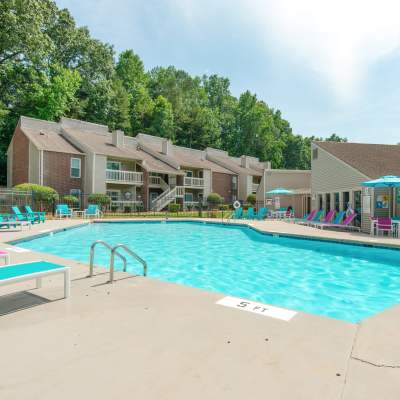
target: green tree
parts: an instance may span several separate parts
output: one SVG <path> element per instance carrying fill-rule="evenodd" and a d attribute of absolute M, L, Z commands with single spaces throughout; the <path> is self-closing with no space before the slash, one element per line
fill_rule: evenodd
<path fill-rule="evenodd" d="M 107 116 L 107 121 L 108 125 L 111 130 L 120 129 L 126 131 L 130 131 L 131 126 L 130 121 L 130 98 L 121 81 L 117 78 L 112 81 L 111 90 L 109 101 L 109 110 Z"/>
<path fill-rule="evenodd" d="M 167 99 L 160 95 L 157 98 L 154 103 L 149 129 L 149 132 L 152 134 L 170 139 L 170 140 L 175 141 L 174 130 L 174 122 L 173 115 L 172 106 Z"/>
<path fill-rule="evenodd" d="M 26 114 L 46 120 L 56 120 L 68 112 L 73 104 L 76 101 L 75 94 L 79 87 L 81 78 L 78 72 L 55 65 L 50 70 L 48 75 L 43 75 L 40 83 L 36 82 L 32 83 L 32 91 L 28 96 L 28 101 L 34 105 L 33 109 Z"/>

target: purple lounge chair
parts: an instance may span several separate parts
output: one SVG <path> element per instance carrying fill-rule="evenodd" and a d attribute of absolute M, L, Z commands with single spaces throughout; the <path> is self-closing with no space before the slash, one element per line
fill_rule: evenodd
<path fill-rule="evenodd" d="M 324 224 L 331 224 L 335 216 L 336 212 L 336 210 L 330 210 L 321 222 L 315 221 L 310 222 L 309 225 L 310 226 L 318 227 L 319 225 Z"/>
<path fill-rule="evenodd" d="M 342 228 L 351 230 L 355 230 L 360 231 L 360 227 L 355 227 L 357 226 L 350 225 L 351 223 L 355 218 L 357 214 L 355 213 L 353 213 L 349 215 L 339 224 L 321 224 L 318 226 L 322 229 L 327 227 L 328 228 L 332 227 L 333 228 Z"/>

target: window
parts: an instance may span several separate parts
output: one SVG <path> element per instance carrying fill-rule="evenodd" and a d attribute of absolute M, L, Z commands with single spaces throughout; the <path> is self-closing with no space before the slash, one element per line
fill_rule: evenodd
<path fill-rule="evenodd" d="M 107 169 L 112 170 L 121 170 L 121 162 L 115 161 L 107 161 Z"/>
<path fill-rule="evenodd" d="M 193 177 L 193 171 L 187 170 L 186 172 L 185 170 L 186 177 Z"/>
<path fill-rule="evenodd" d="M 112 202 L 113 201 L 119 201 L 120 197 L 120 191 L 118 190 L 107 190 L 106 192 L 107 196 L 109 196 Z"/>
<path fill-rule="evenodd" d="M 233 175 L 232 178 L 232 190 L 235 191 L 237 190 L 237 176 Z"/>
<path fill-rule="evenodd" d="M 312 156 L 313 160 L 319 159 L 318 158 L 318 148 L 314 148 L 312 151 Z"/>
<path fill-rule="evenodd" d="M 70 165 L 70 176 L 74 178 L 80 178 L 81 176 L 81 159 L 79 158 L 71 158 Z"/>
<path fill-rule="evenodd" d="M 79 189 L 70 189 L 70 195 L 74 196 L 79 198 L 81 194 L 81 190 Z"/>
<path fill-rule="evenodd" d="M 185 194 L 185 202 L 193 202 L 193 193 L 188 192 L 186 193 Z"/>
<path fill-rule="evenodd" d="M 334 193 L 334 203 L 335 209 L 338 213 L 340 210 L 340 194 L 338 193 Z"/>
<path fill-rule="evenodd" d="M 326 196 L 326 210 L 327 212 L 331 210 L 331 197 L 330 193 L 327 193 Z"/>

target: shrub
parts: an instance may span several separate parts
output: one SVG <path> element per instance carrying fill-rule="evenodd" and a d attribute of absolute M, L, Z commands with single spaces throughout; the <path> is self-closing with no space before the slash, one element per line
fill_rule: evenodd
<path fill-rule="evenodd" d="M 253 207 L 256 203 L 256 194 L 252 194 L 254 193 L 248 195 L 246 201 L 248 202 L 246 203 L 250 203 Z"/>
<path fill-rule="evenodd" d="M 27 183 L 24 183 L 14 186 L 15 191 L 16 190 L 23 191 L 32 192 L 33 195 L 36 201 L 44 202 L 48 202 L 59 199 L 58 198 L 58 194 L 53 188 L 36 184 Z"/>
<path fill-rule="evenodd" d="M 98 193 L 95 193 L 88 195 L 88 202 L 92 204 L 96 204 L 102 207 L 109 205 L 111 202 L 111 201 L 110 197 L 105 194 Z"/>
<path fill-rule="evenodd" d="M 229 205 L 227 204 L 222 204 L 219 206 L 219 210 L 224 211 L 230 210 L 229 209 Z"/>
<path fill-rule="evenodd" d="M 210 193 L 207 197 L 207 201 L 209 205 L 214 206 L 216 206 L 222 203 L 223 200 L 221 196 L 217 193 Z"/>
<path fill-rule="evenodd" d="M 79 199 L 75 196 L 71 195 L 66 195 L 62 197 L 62 201 L 68 204 L 75 204 L 79 203 Z"/>
<path fill-rule="evenodd" d="M 180 204 L 174 203 L 170 203 L 168 206 L 168 211 L 171 212 L 175 212 L 177 213 L 180 209 Z"/>

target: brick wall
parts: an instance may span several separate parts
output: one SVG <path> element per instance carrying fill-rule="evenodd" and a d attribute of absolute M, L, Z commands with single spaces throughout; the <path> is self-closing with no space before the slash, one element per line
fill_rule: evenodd
<path fill-rule="evenodd" d="M 13 137 L 12 156 L 12 186 L 22 183 L 28 182 L 29 178 L 29 140 L 21 130 L 18 124 Z"/>
<path fill-rule="evenodd" d="M 230 203 L 232 200 L 232 175 L 223 173 L 216 172 L 212 172 L 212 191 L 217 193 L 221 195 L 224 199 L 225 204 L 226 203 Z"/>
<path fill-rule="evenodd" d="M 69 194 L 70 189 L 80 189 L 83 193 L 83 188 L 84 164 L 84 156 L 72 154 L 55 152 L 44 151 L 43 158 L 43 184 L 52 187 L 60 194 Z M 70 162 L 71 158 L 81 158 L 81 178 L 72 178 L 70 175 Z"/>

